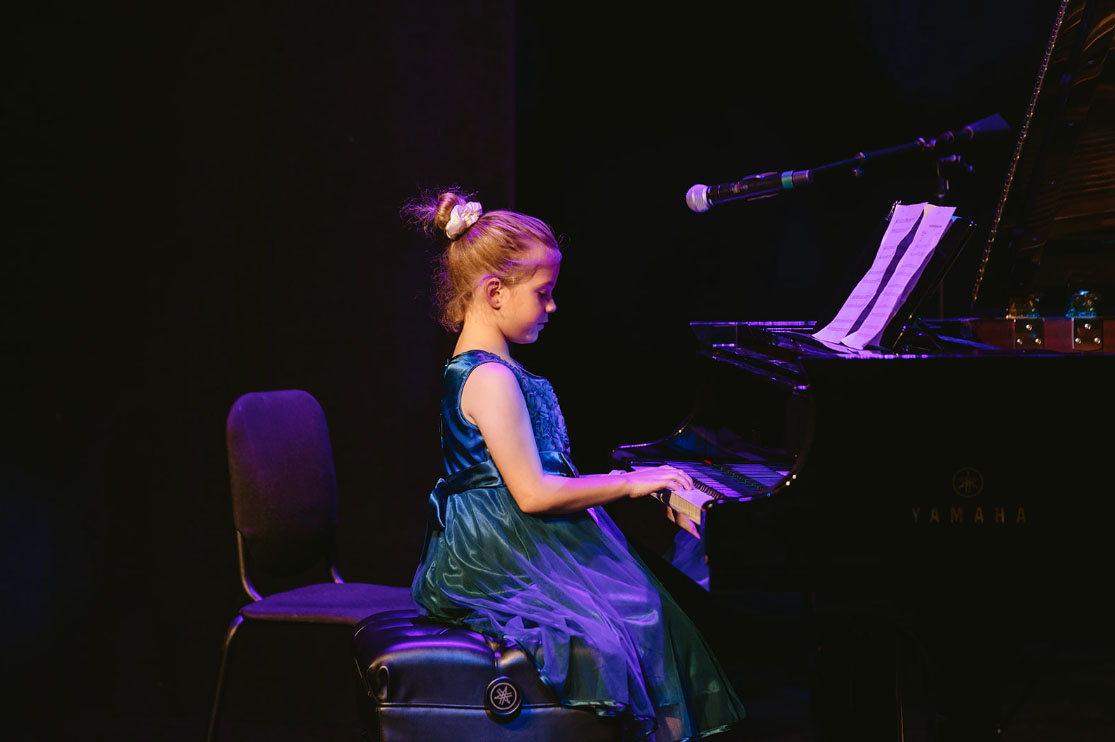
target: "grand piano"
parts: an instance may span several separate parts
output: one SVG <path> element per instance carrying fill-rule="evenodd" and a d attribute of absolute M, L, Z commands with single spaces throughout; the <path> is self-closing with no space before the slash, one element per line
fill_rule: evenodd
<path fill-rule="evenodd" d="M 818 341 L 813 334 L 829 319 L 776 322 L 733 321 L 692 323 L 699 348 L 697 398 L 690 415 L 666 438 L 616 447 L 612 458 L 626 468 L 671 463 L 693 473 L 699 493 L 661 493 L 667 507 L 695 521 L 699 540 L 678 529 L 667 540 L 629 530 L 629 536 L 702 590 L 715 595 L 765 591 L 803 595 L 816 669 L 814 708 L 822 737 L 838 739 L 1001 739 L 1023 698 L 1005 699 L 1003 688 L 1033 667 L 1019 667 L 1020 647 L 1104 630 L 1103 586 L 1115 562 L 1110 532 L 1115 505 L 1109 474 L 1115 439 L 1115 62 L 1115 0 L 1064 0 L 1059 11 L 984 245 L 971 242 L 974 224 L 956 214 L 920 281 L 876 343 L 860 350 Z M 980 251 L 968 317 L 929 317 L 927 301 L 963 251 Z"/>

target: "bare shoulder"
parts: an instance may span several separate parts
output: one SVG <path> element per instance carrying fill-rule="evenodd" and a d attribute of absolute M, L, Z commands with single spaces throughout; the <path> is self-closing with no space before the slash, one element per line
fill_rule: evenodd
<path fill-rule="evenodd" d="M 515 374 L 511 369 L 499 362 L 485 362 L 475 367 L 470 373 L 464 384 L 461 395 L 461 409 L 467 421 L 483 427 L 482 423 L 491 420 L 502 419 L 509 415 L 516 416 L 525 408 L 525 402 Z"/>
<path fill-rule="evenodd" d="M 471 385 L 476 389 L 504 390 L 512 388 L 518 389 L 518 381 L 513 371 L 507 366 L 500 362 L 492 360 L 480 363 L 471 371 L 465 383 L 466 388 Z"/>

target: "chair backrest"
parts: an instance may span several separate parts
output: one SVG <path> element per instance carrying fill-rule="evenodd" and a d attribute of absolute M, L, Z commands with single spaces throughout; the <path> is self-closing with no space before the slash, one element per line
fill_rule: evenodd
<path fill-rule="evenodd" d="M 322 563 L 331 569 L 337 520 L 336 473 L 325 414 L 315 397 L 299 389 L 248 393 L 236 399 L 225 422 L 234 523 L 242 541 L 242 569 L 254 574 L 244 576 L 251 582 L 262 574 L 288 576 L 312 569 Z"/>

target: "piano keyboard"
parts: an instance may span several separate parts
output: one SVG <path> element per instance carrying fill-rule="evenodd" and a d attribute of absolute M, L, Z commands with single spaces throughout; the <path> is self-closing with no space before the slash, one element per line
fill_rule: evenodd
<path fill-rule="evenodd" d="M 689 474 L 694 482 L 695 490 L 686 491 L 664 490 L 654 494 L 658 499 L 698 523 L 702 523 L 705 504 L 715 499 L 726 498 L 738 500 L 750 500 L 755 496 L 767 492 L 775 486 L 786 476 L 786 472 L 777 470 L 762 464 L 729 463 L 715 464 L 704 462 L 667 460 L 659 461 L 640 460 L 631 464 L 633 470 L 651 468 L 662 465 L 670 465 Z"/>

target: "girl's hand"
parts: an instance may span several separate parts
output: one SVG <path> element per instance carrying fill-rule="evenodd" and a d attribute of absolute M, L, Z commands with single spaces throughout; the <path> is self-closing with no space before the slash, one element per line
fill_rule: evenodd
<path fill-rule="evenodd" d="M 621 470 L 612 470 L 609 475 L 622 475 L 641 474 L 648 478 L 652 483 L 659 483 L 666 482 L 665 487 L 675 491 L 693 490 L 692 478 L 684 472 L 668 465 L 650 469 L 645 469 L 634 472 L 628 472 Z M 696 523 L 686 516 L 670 507 L 666 507 L 666 514 L 670 521 L 696 538 L 701 539 L 699 528 Z M 628 496 L 637 497 L 659 491 L 662 487 L 652 487 L 649 490 Z"/>
<path fill-rule="evenodd" d="M 635 498 L 644 496 L 665 489 L 676 490 L 690 490 L 694 488 L 692 478 L 686 473 L 674 467 L 667 465 L 627 472 L 612 472 L 612 474 L 625 477 L 629 488 L 628 496 Z"/>

